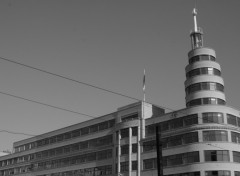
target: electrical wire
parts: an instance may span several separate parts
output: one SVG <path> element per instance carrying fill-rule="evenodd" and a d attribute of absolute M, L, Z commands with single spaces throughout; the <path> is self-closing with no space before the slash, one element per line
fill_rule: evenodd
<path fill-rule="evenodd" d="M 0 95 L 1 94 L 9 96 L 23 100 L 38 104 L 53 108 L 69 112 L 84 116 L 92 118 L 96 118 L 97 117 L 86 114 L 78 112 L 63 108 L 59 107 L 44 103 L 34 100 L 22 97 L 8 93 L 0 91 Z"/>
<path fill-rule="evenodd" d="M 29 134 L 20 132 L 16 132 L 5 130 L 0 129 L 0 132 L 4 132 L 7 133 L 20 135 L 31 136 L 32 137 L 37 135 L 35 135 Z"/>
<path fill-rule="evenodd" d="M 24 67 L 31 68 L 29 69 L 35 70 L 54 76 L 67 80 L 80 84 L 91 87 L 97 89 L 113 94 L 117 95 L 130 99 L 137 101 L 142 101 L 142 100 L 137 98 L 126 95 L 121 93 L 104 88 L 91 84 L 81 81 L 76 80 L 65 76 L 48 71 L 32 66 L 19 62 L 8 59 L 4 57 L 0 57 L 0 59 L 8 62 L 23 66 Z M 158 107 L 172 111 L 176 111 L 175 110 L 162 106 L 160 106 L 150 102 L 145 102 L 154 105 Z"/>

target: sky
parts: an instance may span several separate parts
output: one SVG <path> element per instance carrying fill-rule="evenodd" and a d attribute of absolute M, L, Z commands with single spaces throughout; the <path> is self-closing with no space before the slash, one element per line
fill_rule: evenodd
<path fill-rule="evenodd" d="M 139 99 L 143 98 L 142 86 L 143 70 L 146 69 L 146 101 L 174 110 L 185 108 L 185 94 L 184 90 L 185 68 L 188 60 L 187 55 L 191 48 L 189 34 L 193 27 L 193 21 L 192 10 L 195 5 L 195 0 L 113 0 L 28 0 L 0 0 L 0 57 L 5 58 L 70 78 Z M 80 84 L 9 62 L 0 59 L 0 151 L 12 149 L 13 142 L 28 138 L 26 135 L 7 133 L 1 130 L 37 135 L 91 119 L 89 117 L 49 107 L 2 94 L 6 93 L 97 117 L 114 112 L 118 108 L 134 102 L 134 100 Z M 221 63 L 222 74 L 225 84 L 225 93 L 228 106 L 240 109 L 240 68 L 240 64 L 238 52 L 240 51 L 240 19 L 240 0 L 198 0 L 196 5 L 198 10 L 198 26 L 202 27 L 204 32 L 204 46 L 212 48 L 217 52 L 217 62 Z"/>

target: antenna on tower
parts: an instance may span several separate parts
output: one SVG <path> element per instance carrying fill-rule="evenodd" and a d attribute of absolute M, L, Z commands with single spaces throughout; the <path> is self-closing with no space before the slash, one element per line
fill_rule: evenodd
<path fill-rule="evenodd" d="M 193 7 L 197 8 L 197 0 L 195 0 L 195 6 Z"/>
<path fill-rule="evenodd" d="M 197 49 L 195 48 L 203 47 L 203 39 L 202 35 L 203 35 L 202 29 L 198 27 L 197 22 L 197 7 L 196 9 L 197 4 L 197 0 L 195 0 L 195 7 L 193 9 L 192 13 L 194 20 L 194 28 L 190 35 L 191 37 L 192 50 L 193 49 Z"/>
<path fill-rule="evenodd" d="M 198 28 L 197 27 L 197 17 L 196 19 L 197 14 L 197 10 L 198 9 L 194 8 L 192 13 L 194 18 L 194 32 L 197 32 Z"/>

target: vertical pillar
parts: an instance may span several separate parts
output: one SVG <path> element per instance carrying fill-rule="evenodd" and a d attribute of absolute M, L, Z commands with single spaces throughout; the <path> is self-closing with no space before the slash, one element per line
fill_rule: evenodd
<path fill-rule="evenodd" d="M 132 129 L 130 126 L 129 131 L 129 176 L 131 176 L 132 168 Z"/>
<path fill-rule="evenodd" d="M 141 139 L 140 136 L 141 135 L 140 132 L 140 125 L 138 125 L 137 141 L 138 150 L 137 153 L 137 166 L 138 164 L 137 171 L 137 176 L 140 176 L 141 168 L 141 158 L 140 155 L 141 157 L 141 152 L 140 139 Z"/>
<path fill-rule="evenodd" d="M 114 133 L 113 134 L 113 172 L 114 174 L 117 173 L 116 162 L 117 154 L 116 156 L 117 151 L 116 153 L 117 149 L 116 147 L 118 146 L 117 143 L 118 145 L 117 136 L 117 132 L 116 132 Z"/>
<path fill-rule="evenodd" d="M 120 145 L 121 138 L 120 129 L 118 132 L 118 140 L 117 144 L 118 148 L 118 153 L 117 160 L 118 158 L 117 165 L 117 172 L 119 175 L 120 171 L 120 163 L 121 149 L 121 143 Z"/>
<path fill-rule="evenodd" d="M 140 119 L 141 119 L 140 124 L 141 122 L 140 127 L 141 125 L 141 131 L 140 129 L 141 133 L 141 139 L 144 139 L 145 137 L 145 108 L 144 110 L 145 106 L 145 102 L 143 100 L 142 105 L 142 110 L 140 111 L 142 111 Z"/>

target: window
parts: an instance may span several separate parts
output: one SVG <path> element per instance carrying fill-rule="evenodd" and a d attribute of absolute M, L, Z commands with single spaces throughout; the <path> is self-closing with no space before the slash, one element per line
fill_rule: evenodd
<path fill-rule="evenodd" d="M 220 170 L 216 171 L 205 171 L 205 176 L 230 176 L 231 174 L 230 173 L 232 172 L 229 171 Z"/>
<path fill-rule="evenodd" d="M 171 120 L 169 123 L 169 125 L 170 129 L 174 129 L 178 128 L 183 127 L 183 119 L 181 118 L 176 118 L 178 119 Z"/>
<path fill-rule="evenodd" d="M 71 152 L 71 146 L 68 146 L 64 147 L 64 153 L 68 153 Z"/>
<path fill-rule="evenodd" d="M 121 172 L 125 172 L 129 170 L 129 168 L 128 161 L 126 162 L 121 162 L 120 165 L 120 170 Z"/>
<path fill-rule="evenodd" d="M 72 144 L 71 147 L 71 151 L 76 152 L 74 151 L 78 151 L 80 147 L 79 143 L 75 144 Z"/>
<path fill-rule="evenodd" d="M 80 130 L 75 130 L 73 131 L 72 132 L 72 136 L 73 138 L 81 136 L 80 135 Z"/>
<path fill-rule="evenodd" d="M 155 140 L 153 141 L 154 140 L 151 141 L 143 142 L 143 152 L 146 152 L 151 151 L 156 149 L 156 145 Z"/>
<path fill-rule="evenodd" d="M 190 163 L 199 162 L 199 153 L 197 152 L 191 152 L 183 154 L 183 163 L 185 164 Z"/>
<path fill-rule="evenodd" d="M 63 153 L 63 149 L 64 148 L 60 147 L 55 150 L 57 156 L 58 155 L 59 155 Z"/>
<path fill-rule="evenodd" d="M 99 126 L 99 130 L 104 130 L 108 128 L 108 122 L 102 122 L 104 123 L 100 123 Z"/>
<path fill-rule="evenodd" d="M 115 119 L 111 120 L 109 122 L 109 128 L 113 127 L 115 124 Z"/>
<path fill-rule="evenodd" d="M 135 170 L 137 170 L 138 165 L 137 161 L 132 161 L 132 168 L 133 172 Z"/>
<path fill-rule="evenodd" d="M 198 124 L 198 114 L 194 114 L 186 116 L 183 118 L 184 126 L 188 126 L 196 124 Z"/>
<path fill-rule="evenodd" d="M 88 141 L 89 145 L 89 148 L 93 148 L 97 147 L 98 143 L 98 140 L 97 139 L 93 139 Z"/>
<path fill-rule="evenodd" d="M 182 136 L 183 140 L 183 144 L 187 144 L 191 143 L 198 142 L 198 132 L 193 132 L 191 133 L 187 133 Z"/>
<path fill-rule="evenodd" d="M 93 133 L 98 131 L 98 124 L 94 125 L 93 125 L 89 127 L 90 131 L 90 133 Z"/>
<path fill-rule="evenodd" d="M 213 130 L 210 130 L 212 131 L 203 131 L 203 141 L 228 141 L 228 138 L 227 131 L 215 130 L 217 131 Z"/>
<path fill-rule="evenodd" d="M 168 147 L 177 146 L 182 144 L 182 137 L 183 136 L 180 135 L 176 136 L 168 138 Z"/>
<path fill-rule="evenodd" d="M 235 132 L 231 132 L 231 134 L 232 142 L 236 143 L 240 143 L 240 134 Z"/>
<path fill-rule="evenodd" d="M 233 161 L 236 162 L 240 163 L 240 152 L 233 151 Z"/>
<path fill-rule="evenodd" d="M 122 129 L 121 132 L 121 138 L 128 138 L 129 136 L 129 129 L 127 127 L 126 129 Z"/>
<path fill-rule="evenodd" d="M 64 140 L 70 139 L 71 137 L 71 133 L 69 132 L 70 133 L 65 133 L 64 136 Z"/>
<path fill-rule="evenodd" d="M 183 164 L 182 155 L 183 154 L 177 154 L 175 155 L 168 156 L 166 157 L 162 157 L 167 159 L 167 166 L 171 166 Z"/>
<path fill-rule="evenodd" d="M 230 161 L 229 156 L 229 151 L 225 150 L 206 150 L 205 152 L 204 150 L 205 157 L 205 161 Z"/>
<path fill-rule="evenodd" d="M 56 150 L 52 149 L 50 150 L 49 151 L 49 156 L 54 156 L 55 155 L 55 151 Z"/>
<path fill-rule="evenodd" d="M 89 127 L 84 127 L 86 128 L 82 128 L 81 131 L 81 135 L 84 135 L 89 134 Z"/>
<path fill-rule="evenodd" d="M 227 123 L 232 125 L 237 126 L 237 117 L 233 115 L 229 114 L 227 114 Z"/>
<path fill-rule="evenodd" d="M 187 103 L 187 107 L 192 106 L 201 105 L 202 104 L 201 99 L 195 99 Z"/>
<path fill-rule="evenodd" d="M 137 144 L 132 144 L 132 153 L 137 153 L 138 149 L 138 148 Z"/>
<path fill-rule="evenodd" d="M 203 123 L 220 123 L 218 124 L 224 123 L 223 118 L 223 113 L 213 112 L 206 112 L 208 113 L 203 113 L 202 115 L 203 119 Z"/>
<path fill-rule="evenodd" d="M 59 142 L 63 140 L 63 135 L 58 135 L 57 138 L 57 142 Z"/>
<path fill-rule="evenodd" d="M 240 171 L 234 171 L 234 176 L 240 176 Z"/>
<path fill-rule="evenodd" d="M 50 144 L 53 143 L 55 143 L 57 140 L 56 136 L 52 137 L 50 139 Z"/>
<path fill-rule="evenodd" d="M 177 165 L 190 163 L 199 162 L 199 152 L 197 151 L 195 152 L 191 152 L 179 154 L 167 156 L 163 157 L 163 165 L 166 166 L 172 166 Z"/>
<path fill-rule="evenodd" d="M 103 151 L 97 152 L 97 160 L 101 160 L 109 158 L 108 157 L 108 152 L 110 151 L 105 151 L 107 150 Z"/>
<path fill-rule="evenodd" d="M 121 155 L 127 155 L 129 152 L 129 146 L 127 145 L 122 145 L 121 148 Z"/>
<path fill-rule="evenodd" d="M 132 127 L 132 136 L 137 136 L 138 134 L 138 127 Z"/>
<path fill-rule="evenodd" d="M 87 154 L 87 161 L 95 161 L 96 159 L 96 152 L 92 153 Z"/>
<path fill-rule="evenodd" d="M 84 141 L 86 142 L 81 142 L 80 145 L 80 149 L 87 149 L 88 147 L 88 141 Z"/>
<path fill-rule="evenodd" d="M 150 158 L 152 159 L 147 159 L 143 160 L 143 169 L 145 170 L 152 169 L 156 169 L 157 167 L 157 159 L 155 158 Z"/>

